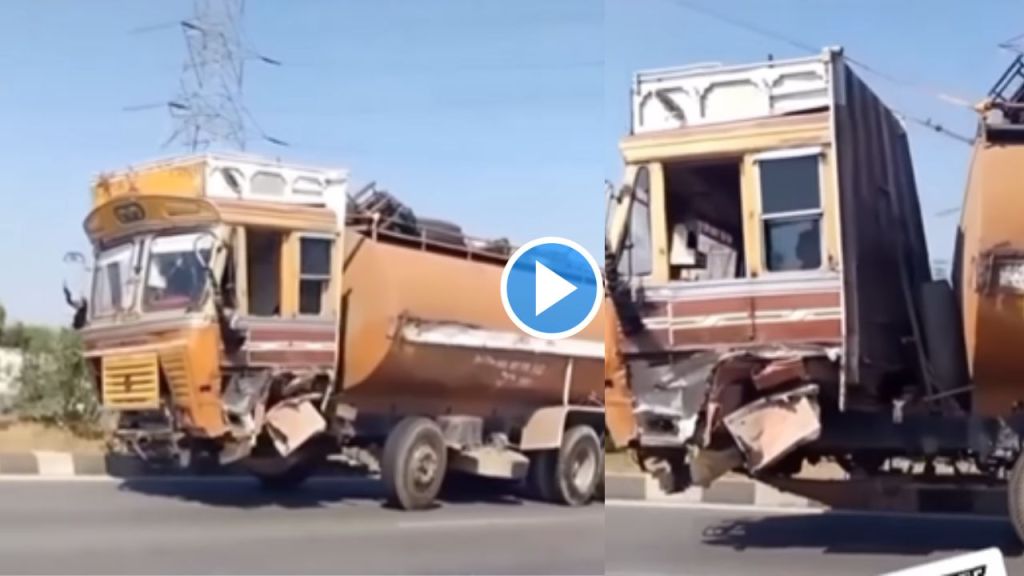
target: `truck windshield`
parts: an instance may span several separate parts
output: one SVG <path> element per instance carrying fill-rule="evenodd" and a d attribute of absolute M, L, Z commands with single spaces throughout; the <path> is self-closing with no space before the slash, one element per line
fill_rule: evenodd
<path fill-rule="evenodd" d="M 208 261 L 211 253 L 210 246 L 203 234 L 196 233 L 161 236 L 154 238 L 149 253 L 149 260 L 147 264 L 142 306 L 144 312 L 195 309 L 201 302 L 207 282 L 207 272 L 203 263 Z M 197 258 L 196 251 L 197 245 L 202 259 Z"/>
<path fill-rule="evenodd" d="M 135 246 L 131 241 L 108 249 L 100 253 L 97 257 L 94 275 L 92 301 L 93 317 L 107 316 L 130 307 L 133 301 L 133 288 L 131 264 Z"/>

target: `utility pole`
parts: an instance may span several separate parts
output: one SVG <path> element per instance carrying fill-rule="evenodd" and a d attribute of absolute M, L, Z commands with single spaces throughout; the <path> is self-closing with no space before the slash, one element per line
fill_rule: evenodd
<path fill-rule="evenodd" d="M 276 66 L 282 65 L 279 61 L 260 54 L 250 48 L 246 41 L 243 27 L 245 0 L 193 0 L 193 14 L 188 18 L 169 25 L 180 29 L 184 37 L 187 51 L 181 71 L 178 94 L 171 100 L 163 104 L 129 108 L 135 110 L 165 106 L 175 123 L 173 133 L 164 144 L 165 147 L 174 143 L 185 146 L 193 152 L 219 146 L 243 151 L 254 136 L 277 145 L 286 146 L 285 142 L 266 135 L 244 103 L 245 64 L 249 59 Z"/>

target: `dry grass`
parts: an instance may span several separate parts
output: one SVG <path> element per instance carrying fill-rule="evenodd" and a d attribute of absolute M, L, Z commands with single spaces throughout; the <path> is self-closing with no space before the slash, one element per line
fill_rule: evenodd
<path fill-rule="evenodd" d="M 9 422 L 0 424 L 0 453 L 14 453 L 35 450 L 42 450 L 63 451 L 81 453 L 101 453 L 105 451 L 105 444 L 102 438 L 84 438 L 64 429 L 28 422 Z"/>

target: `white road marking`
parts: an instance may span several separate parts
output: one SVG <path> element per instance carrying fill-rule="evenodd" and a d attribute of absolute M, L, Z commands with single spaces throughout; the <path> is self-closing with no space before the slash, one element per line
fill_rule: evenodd
<path fill-rule="evenodd" d="M 66 452 L 42 451 L 33 451 L 37 461 L 38 470 L 41 476 L 60 477 L 74 477 L 75 472 L 73 459 L 71 454 Z"/>
<path fill-rule="evenodd" d="M 792 516 L 829 514 L 836 515 L 870 517 L 881 517 L 899 519 L 920 519 L 924 518 L 984 522 L 1009 522 L 1008 518 L 1002 516 L 967 513 L 962 514 L 929 512 L 904 512 L 836 509 L 777 507 L 761 505 L 749 505 L 660 501 L 612 500 L 605 501 L 606 507 L 665 509 L 683 509 L 717 511 L 757 514 L 788 515 Z"/>

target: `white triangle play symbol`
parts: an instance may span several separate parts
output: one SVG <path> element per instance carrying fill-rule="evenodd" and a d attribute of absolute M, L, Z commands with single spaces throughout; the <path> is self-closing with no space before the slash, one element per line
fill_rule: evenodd
<path fill-rule="evenodd" d="M 538 261 L 535 265 L 535 314 L 539 315 L 577 290 L 577 287 L 560 276 Z"/>

